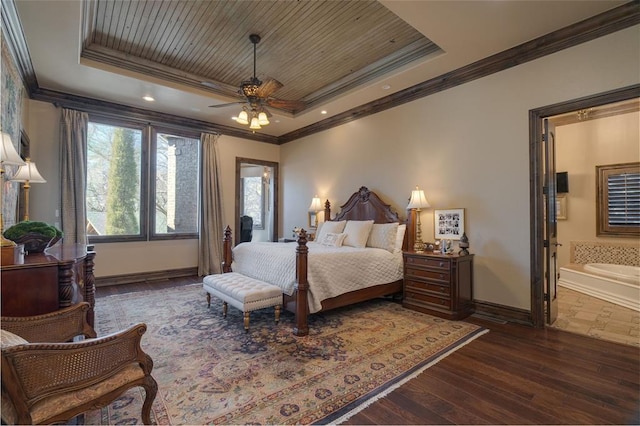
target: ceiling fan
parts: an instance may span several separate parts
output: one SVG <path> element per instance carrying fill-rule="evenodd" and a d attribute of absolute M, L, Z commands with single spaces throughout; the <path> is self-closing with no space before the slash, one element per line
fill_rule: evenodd
<path fill-rule="evenodd" d="M 282 109 L 295 111 L 304 107 L 304 102 L 300 101 L 278 99 L 270 96 L 281 88 L 283 84 L 269 76 L 263 82 L 256 77 L 256 48 L 261 39 L 259 35 L 255 34 L 251 34 L 249 38 L 254 47 L 253 58 L 253 77 L 247 80 L 242 81 L 238 93 L 246 98 L 242 101 L 213 105 L 209 107 L 217 108 L 240 104 L 247 104 L 237 117 L 236 121 L 241 124 L 250 124 L 252 129 L 258 129 L 263 125 L 269 124 L 268 118 L 272 115 L 266 108 L 266 106 Z M 208 85 L 207 81 L 202 83 Z"/>

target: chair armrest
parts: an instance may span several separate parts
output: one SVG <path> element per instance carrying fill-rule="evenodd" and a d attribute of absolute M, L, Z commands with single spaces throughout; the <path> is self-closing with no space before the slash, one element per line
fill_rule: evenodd
<path fill-rule="evenodd" d="M 24 400 L 29 407 L 39 400 L 60 392 L 66 392 L 70 389 L 81 389 L 107 379 L 132 364 L 140 366 L 145 375 L 150 375 L 153 365 L 151 358 L 140 347 L 141 336 L 146 332 L 146 324 L 140 323 L 125 330 L 96 339 L 66 343 L 30 343 L 13 346 L 2 349 L 2 379 L 3 391 L 7 391 L 13 400 Z"/>
<path fill-rule="evenodd" d="M 45 314 L 35 316 L 17 317 L 0 317 L 1 328 L 5 330 L 20 336 L 31 343 L 40 342 L 66 342 L 71 340 L 75 337 L 81 335 L 92 338 L 97 336 L 94 330 L 87 322 L 87 313 L 91 307 L 86 301 L 63 309 Z"/>

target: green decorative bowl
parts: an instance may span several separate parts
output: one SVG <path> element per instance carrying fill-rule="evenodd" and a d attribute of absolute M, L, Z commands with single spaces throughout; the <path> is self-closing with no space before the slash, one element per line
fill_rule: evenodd
<path fill-rule="evenodd" d="M 24 248 L 25 252 L 32 253 L 40 253 L 44 251 L 48 247 L 52 246 L 60 240 L 60 237 L 56 236 L 52 238 L 43 235 L 38 233 L 27 233 L 13 240 L 16 244 L 24 244 Z"/>

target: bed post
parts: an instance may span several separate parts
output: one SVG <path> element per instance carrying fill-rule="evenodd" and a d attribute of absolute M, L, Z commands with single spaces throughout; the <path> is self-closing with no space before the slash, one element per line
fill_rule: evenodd
<path fill-rule="evenodd" d="M 309 334 L 308 321 L 308 290 L 309 286 L 307 278 L 307 263 L 308 247 L 306 246 L 307 240 L 307 233 L 303 228 L 299 234 L 296 250 L 296 310 L 295 317 L 296 323 L 292 333 L 296 336 L 305 336 Z"/>
<path fill-rule="evenodd" d="M 325 201 L 324 210 L 324 221 L 330 221 L 331 219 L 331 205 L 329 200 L 328 199 Z"/>
<path fill-rule="evenodd" d="M 232 254 L 232 231 L 230 227 L 231 226 L 227 226 L 224 231 L 223 246 L 223 251 L 222 272 L 224 273 L 231 272 Z"/>

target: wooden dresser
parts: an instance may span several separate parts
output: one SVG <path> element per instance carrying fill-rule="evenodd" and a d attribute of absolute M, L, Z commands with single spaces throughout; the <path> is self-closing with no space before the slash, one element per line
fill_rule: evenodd
<path fill-rule="evenodd" d="M 404 252 L 404 269 L 403 306 L 407 308 L 449 319 L 458 320 L 466 317 L 474 312 L 473 297 L 473 255 L 445 255 L 427 252 L 422 253 L 410 252 Z"/>
<path fill-rule="evenodd" d="M 26 316 L 37 315 L 54 311 L 84 301 L 88 302 L 91 306 L 87 320 L 93 327 L 94 323 L 95 290 L 93 273 L 95 252 L 87 249 L 86 245 L 72 244 L 59 244 L 48 249 L 46 253 L 37 253 L 26 255 L 23 264 L 5 265 L 1 266 L 1 316 Z"/>

